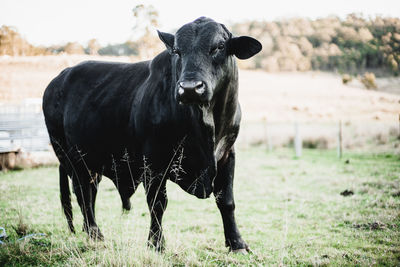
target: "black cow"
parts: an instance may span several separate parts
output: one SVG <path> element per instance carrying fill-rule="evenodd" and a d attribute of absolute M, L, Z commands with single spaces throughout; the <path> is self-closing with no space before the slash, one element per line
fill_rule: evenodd
<path fill-rule="evenodd" d="M 259 52 L 262 47 L 258 41 L 248 36 L 234 37 L 224 26 L 208 18 L 202 17 L 183 26 L 174 34 L 158 32 L 167 49 L 152 60 L 133 64 L 88 61 L 64 70 L 48 85 L 43 98 L 43 109 L 51 143 L 60 162 L 59 172 L 60 178 L 61 203 L 71 231 L 74 233 L 68 176 L 72 179 L 73 188 L 84 217 L 83 229 L 94 239 L 104 239 L 95 221 L 95 202 L 97 187 L 103 174 L 111 179 L 119 191 L 124 209 L 130 210 L 130 199 L 139 184 L 143 182 L 151 216 L 149 244 L 159 250 L 163 250 L 162 217 L 167 205 L 166 182 L 169 178 L 187 192 L 199 198 L 208 198 L 213 192 L 223 221 L 226 244 L 232 251 L 244 251 L 249 249 L 241 237 L 234 218 L 233 180 L 235 160 L 234 143 L 238 134 L 241 115 L 238 99 L 238 70 L 234 58 L 247 59 Z"/>

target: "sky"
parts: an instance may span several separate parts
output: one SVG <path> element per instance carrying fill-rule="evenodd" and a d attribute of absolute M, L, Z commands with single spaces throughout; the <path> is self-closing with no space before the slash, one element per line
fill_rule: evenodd
<path fill-rule="evenodd" d="M 328 1 L 320 0 L 305 0 L 297 1 L 281 0 L 265 1 L 247 0 L 198 0 L 194 1 L 184 0 L 149 0 L 145 1 L 123 0 L 70 0 L 66 1 L 54 0 L 0 0 L 0 25 L 15 26 L 22 35 L 31 43 L 35 45 L 44 45 L 61 44 L 71 41 L 77 41 L 85 45 L 89 39 L 95 38 L 99 40 L 102 45 L 120 43 L 133 37 L 132 29 L 134 25 L 132 9 L 138 4 L 153 5 L 159 13 L 159 30 L 171 32 L 183 25 L 201 16 L 206 16 L 224 24 L 249 20 L 273 20 L 294 17 L 304 17 L 312 19 L 333 15 L 343 18 L 349 13 L 362 13 L 365 17 L 379 15 L 395 17 L 400 17 L 400 0 L 332 0 Z"/>

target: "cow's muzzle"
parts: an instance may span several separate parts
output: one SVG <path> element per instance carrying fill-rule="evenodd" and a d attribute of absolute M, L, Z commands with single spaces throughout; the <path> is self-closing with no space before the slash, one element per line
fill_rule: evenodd
<path fill-rule="evenodd" d="M 185 104 L 196 104 L 204 102 L 206 99 L 206 92 L 207 90 L 205 82 L 201 81 L 182 81 L 178 83 L 177 99 L 180 103 Z"/>

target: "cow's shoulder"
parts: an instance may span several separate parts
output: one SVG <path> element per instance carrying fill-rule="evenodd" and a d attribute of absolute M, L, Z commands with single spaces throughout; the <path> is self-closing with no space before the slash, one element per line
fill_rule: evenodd
<path fill-rule="evenodd" d="M 168 51 L 166 50 L 165 50 L 159 54 L 149 62 L 149 66 L 150 74 L 154 77 L 162 77 L 166 74 L 170 74 L 171 72 L 171 57 Z"/>
<path fill-rule="evenodd" d="M 149 63 L 148 68 L 149 74 L 147 78 L 140 86 L 134 100 L 134 110 L 135 116 L 138 122 L 155 127 L 153 125 L 164 124 L 171 120 L 173 115 L 172 107 L 176 105 L 173 98 L 173 91 L 170 56 L 168 52 L 164 51 L 158 55 L 151 61 Z"/>

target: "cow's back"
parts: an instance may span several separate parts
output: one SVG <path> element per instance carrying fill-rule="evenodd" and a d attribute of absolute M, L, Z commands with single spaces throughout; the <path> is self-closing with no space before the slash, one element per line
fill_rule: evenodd
<path fill-rule="evenodd" d="M 149 74 L 148 66 L 150 62 L 143 62 L 132 64 L 88 61 L 62 71 L 46 88 L 43 99 L 43 110 L 49 134 L 54 146 L 54 141 L 63 145 L 65 149 L 70 149 L 69 146 L 75 146 L 99 157 L 111 153 L 126 141 L 128 124 L 132 101 L 139 87 L 147 78 Z"/>

